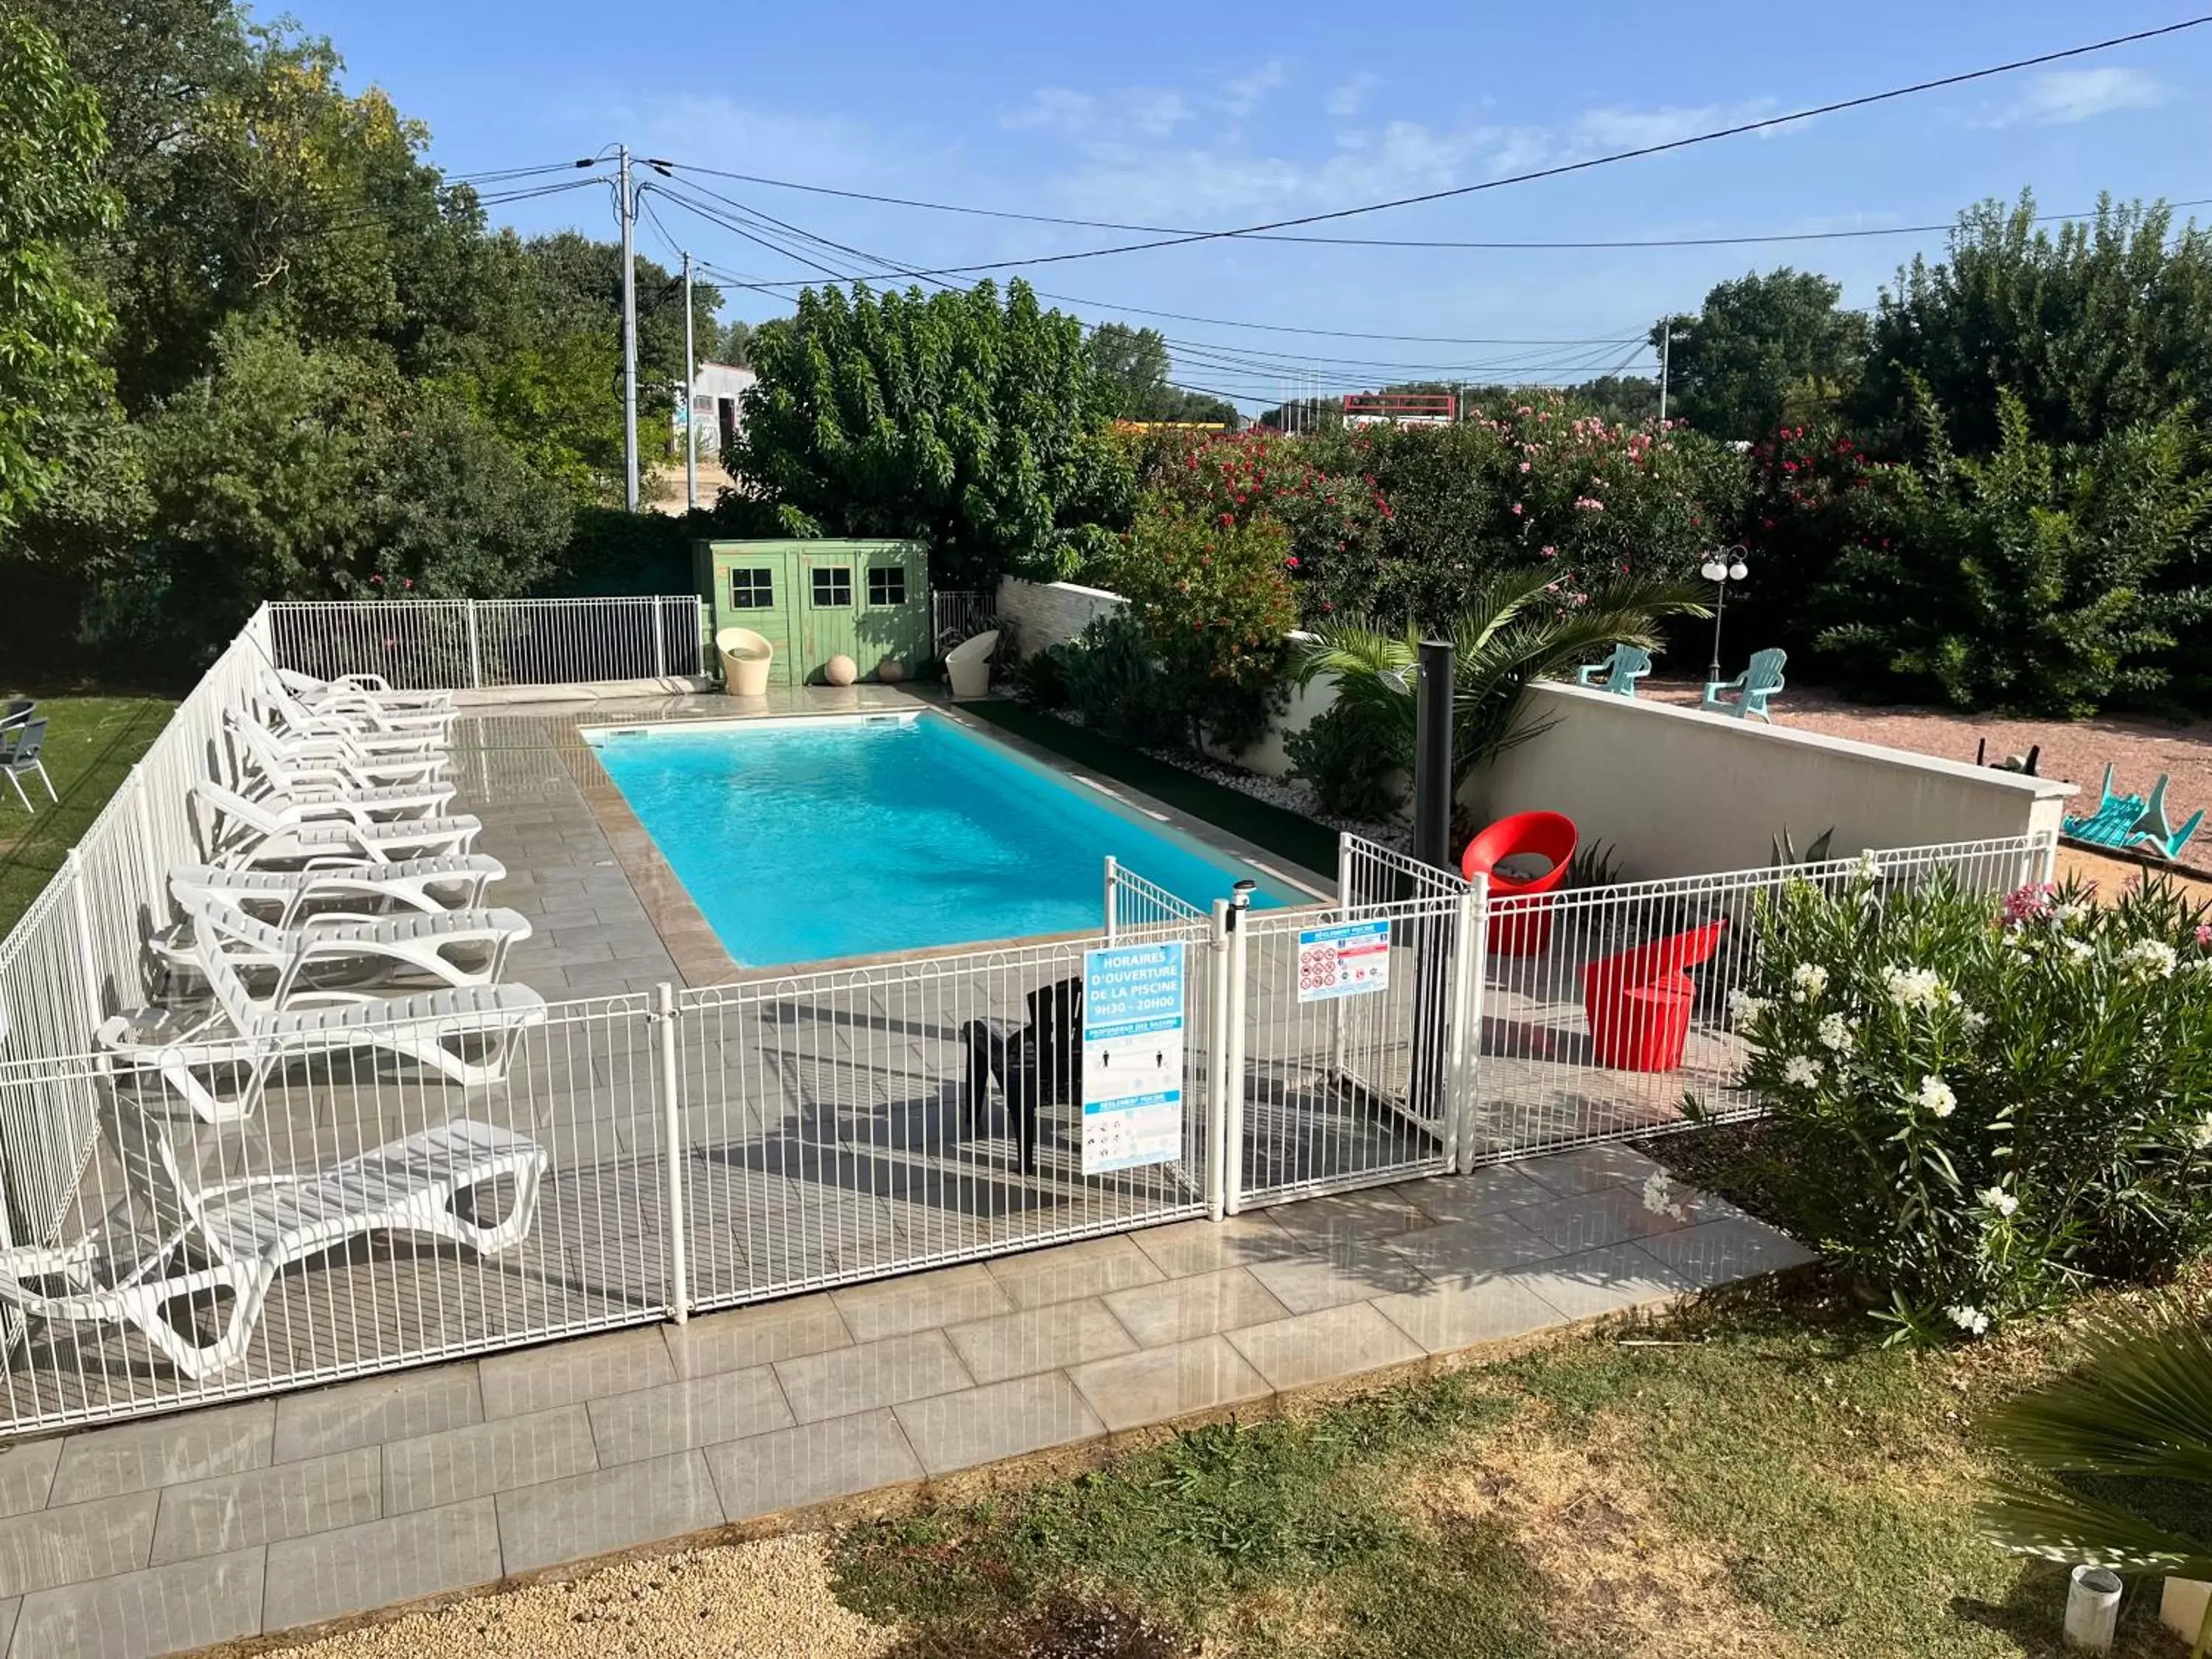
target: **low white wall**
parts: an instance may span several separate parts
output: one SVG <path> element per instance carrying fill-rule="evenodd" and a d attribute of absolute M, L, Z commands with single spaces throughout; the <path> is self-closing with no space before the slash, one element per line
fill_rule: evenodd
<path fill-rule="evenodd" d="M 996 615 L 1001 623 L 1012 623 L 1023 659 L 1077 638 L 1093 620 L 1124 608 L 1128 602 L 1121 596 L 1107 591 L 1061 582 L 1040 584 L 1007 576 L 1001 579 L 996 599 Z"/>
<path fill-rule="evenodd" d="M 1508 750 L 1469 781 L 1461 797 L 1488 820 L 1528 809 L 1561 811 L 1576 822 L 1584 844 L 1601 839 L 1617 848 L 1622 878 L 1648 879 L 1767 866 L 1775 838 L 1787 827 L 1799 848 L 1832 825 L 1834 856 L 1880 848 L 2057 832 L 2073 786 L 1696 709 L 1547 682 L 1530 688 L 1522 718 L 1553 722 L 1543 735 Z"/>
<path fill-rule="evenodd" d="M 1305 730 L 1335 702 L 1337 681 L 1334 675 L 1322 674 L 1304 688 L 1291 686 L 1288 702 L 1258 743 L 1240 753 L 1208 744 L 1206 752 L 1214 758 L 1269 777 L 1285 777 L 1292 769 L 1284 740 L 1288 734 Z"/>

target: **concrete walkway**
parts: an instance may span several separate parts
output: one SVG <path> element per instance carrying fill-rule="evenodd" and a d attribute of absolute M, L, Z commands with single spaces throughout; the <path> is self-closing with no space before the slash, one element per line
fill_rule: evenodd
<path fill-rule="evenodd" d="M 1680 1296 L 1807 1260 L 1797 1244 L 1719 1201 L 1668 1183 L 1654 1164 L 1625 1147 L 1602 1146 L 1253 1213 L 1219 1225 L 1190 1221 L 659 1326 L 14 1446 L 0 1460 L 0 1645 L 9 1659 L 153 1655 L 306 1626 L 515 1577 L 599 1555 L 1192 1416 L 1264 1411 L 1273 1396 Z"/>

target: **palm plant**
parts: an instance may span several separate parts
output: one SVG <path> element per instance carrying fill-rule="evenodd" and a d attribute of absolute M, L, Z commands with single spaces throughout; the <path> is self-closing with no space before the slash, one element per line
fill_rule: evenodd
<path fill-rule="evenodd" d="M 1684 583 L 1631 580 L 1608 585 L 1575 606 L 1561 605 L 1555 571 L 1539 567 L 1501 572 L 1480 584 L 1449 633 L 1455 646 L 1454 784 L 1462 782 L 1476 766 L 1546 729 L 1521 720 L 1522 696 L 1529 683 L 1602 654 L 1618 643 L 1657 647 L 1656 622 L 1666 616 L 1708 616 L 1699 586 Z M 1364 616 L 1322 623 L 1298 645 L 1291 671 L 1302 688 L 1323 673 L 1336 676 L 1338 702 L 1407 767 L 1413 762 L 1415 719 L 1414 673 L 1424 630 L 1410 622 L 1395 632 Z"/>
<path fill-rule="evenodd" d="M 2200 1313 L 2177 1301 L 2166 1304 L 2146 1325 L 2110 1319 L 2094 1329 L 2087 1359 L 2068 1376 L 2030 1391 L 1991 1415 L 1983 1425 L 1989 1440 L 2043 1480 L 2002 1483 L 1980 1513 L 1987 1534 L 2007 1548 L 2062 1562 L 2212 1580 L 2212 1330 Z M 2212 1613 L 2208 1613 L 2195 1639 L 2193 1659 L 2212 1653 Z M 2185 1533 L 2161 1519 L 2168 1515 L 2191 1518 Z"/>

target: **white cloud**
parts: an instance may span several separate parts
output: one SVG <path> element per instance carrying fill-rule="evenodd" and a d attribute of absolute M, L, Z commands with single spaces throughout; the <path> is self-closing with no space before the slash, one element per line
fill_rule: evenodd
<path fill-rule="evenodd" d="M 1127 135 L 1150 138 L 1164 137 L 1192 114 L 1182 94 L 1168 89 L 1134 88 L 1095 94 L 1055 86 L 1039 88 L 1025 105 L 1005 116 L 1001 124 L 1012 129 L 1057 131 L 1081 139 Z"/>
<path fill-rule="evenodd" d="M 1374 90 L 1381 85 L 1381 77 L 1372 73 L 1362 72 L 1332 90 L 1326 101 L 1325 109 L 1329 115 L 1341 118 L 1352 117 L 1357 113 Z"/>
<path fill-rule="evenodd" d="M 1280 59 L 1273 58 L 1245 75 L 1231 78 L 1222 86 L 1221 106 L 1232 116 L 1239 118 L 1250 114 L 1268 94 L 1285 85 L 1288 78 L 1287 65 Z"/>
<path fill-rule="evenodd" d="M 2172 95 L 2172 89 L 2143 70 L 2118 67 L 2100 67 L 2047 71 L 2035 77 L 2022 98 L 1990 119 L 1992 126 L 2069 125 L 2119 110 L 2154 107 L 2166 102 Z"/>

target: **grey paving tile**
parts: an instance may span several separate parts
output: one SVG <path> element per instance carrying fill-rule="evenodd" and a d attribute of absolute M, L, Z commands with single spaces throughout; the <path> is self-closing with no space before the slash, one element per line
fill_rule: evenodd
<path fill-rule="evenodd" d="M 993 1261 L 989 1265 L 992 1274 L 1018 1307 L 1027 1308 L 1099 1295 L 1140 1285 L 1158 1282 L 1165 1276 L 1129 1236 L 1115 1236 L 1086 1240 Z"/>
<path fill-rule="evenodd" d="M 1639 1241 L 1640 1247 L 1692 1288 L 1702 1290 L 1738 1279 L 1799 1266 L 1817 1259 L 1814 1253 L 1775 1229 L 1748 1218 L 1719 1220 L 1667 1232 Z"/>
<path fill-rule="evenodd" d="M 264 1627 L 274 1632 L 495 1581 L 501 1576 L 501 1552 L 493 1498 L 483 1498 L 270 1545 Z"/>
<path fill-rule="evenodd" d="M 366 1447 L 162 1489 L 151 1556 L 153 1565 L 245 1548 L 281 1539 L 376 1520 L 381 1513 L 382 1452 L 377 1446 Z"/>
<path fill-rule="evenodd" d="M 1639 1188 L 1614 1187 L 1571 1197 L 1549 1197 L 1537 1204 L 1510 1212 L 1512 1218 L 1565 1253 L 1576 1253 L 1679 1229 L 1686 1224 L 1686 1216 L 1669 1212 L 1675 1206 L 1655 1208 L 1646 1203 Z"/>
<path fill-rule="evenodd" d="M 1105 1298 L 1106 1304 L 1142 1347 L 1164 1346 L 1200 1337 L 1231 1327 L 1259 1323 L 1285 1316 L 1288 1311 L 1248 1269 L 1240 1267 L 1182 1278 L 1115 1293 Z"/>
<path fill-rule="evenodd" d="M 1300 1246 L 1268 1213 L 1236 1215 L 1219 1223 L 1200 1219 L 1145 1230 L 1130 1237 L 1163 1273 L 1171 1278 L 1200 1274 L 1296 1253 Z"/>
<path fill-rule="evenodd" d="M 1303 1247 L 1310 1249 L 1388 1236 L 1431 1224 L 1434 1218 L 1396 1189 L 1383 1188 L 1305 1200 L 1270 1208 L 1266 1213 Z"/>
<path fill-rule="evenodd" d="M 794 1420 L 773 1371 L 765 1365 L 746 1370 L 720 1373 L 588 1402 L 588 1410 L 603 1468 L 659 1456 L 714 1442 L 740 1438 L 788 1425 Z"/>
<path fill-rule="evenodd" d="M 664 1539 L 677 1537 L 720 1524 L 725 1516 L 702 1453 L 695 1449 L 503 1492 L 497 1498 L 500 1542 L 508 1572 L 523 1572 Z"/>
<path fill-rule="evenodd" d="M 182 1481 L 262 1467 L 271 1461 L 274 1401 L 261 1401 L 75 1434 L 64 1439 L 49 1503 L 55 1505 L 71 1504 Z"/>
<path fill-rule="evenodd" d="M 915 1451 L 929 1474 L 940 1475 L 1051 1447 L 1092 1438 L 1104 1433 L 1104 1425 L 1065 1374 L 1053 1371 L 900 1405 L 895 1412 Z"/>
<path fill-rule="evenodd" d="M 280 1463 L 366 1445 L 431 1434 L 482 1420 L 483 1412 L 476 1366 L 469 1364 L 380 1377 L 281 1397 L 276 1402 L 274 1457 Z"/>
<path fill-rule="evenodd" d="M 675 1369 L 659 1329 L 649 1328 L 557 1343 L 527 1351 L 489 1358 L 478 1362 L 484 1417 L 489 1419 L 534 1413 L 586 1399 L 652 1387 L 676 1380 Z"/>
<path fill-rule="evenodd" d="M 265 1552 L 254 1548 L 42 1591 L 23 1598 L 9 1651 L 14 1659 L 138 1659 L 253 1635 L 262 1629 Z"/>
<path fill-rule="evenodd" d="M 988 1383 L 1133 1351 L 1137 1346 L 1122 1324 L 1096 1298 L 1080 1301 L 1055 1303 L 1019 1312 L 949 1328 L 945 1334 L 976 1382 Z"/>
<path fill-rule="evenodd" d="M 22 1598 L 16 1597 L 0 1601 L 0 1654 L 6 1654 L 20 1613 Z"/>
<path fill-rule="evenodd" d="M 851 1345 L 852 1339 L 829 1295 L 813 1295 L 762 1306 L 694 1317 L 682 1326 L 668 1325 L 660 1328 L 678 1376 L 689 1376 L 744 1369 Z"/>
<path fill-rule="evenodd" d="M 1285 1308 L 1296 1314 L 1370 1299 L 1389 1293 L 1415 1289 L 1427 1282 L 1420 1269 L 1406 1256 L 1372 1241 L 1340 1242 L 1316 1253 L 1255 1264 L 1248 1270 Z"/>
<path fill-rule="evenodd" d="M 1437 1222 L 1478 1218 L 1558 1195 L 1515 1164 L 1484 1165 L 1463 1174 L 1433 1176 L 1399 1184 L 1395 1189 Z"/>
<path fill-rule="evenodd" d="M 831 1297 L 855 1341 L 862 1343 L 1013 1311 L 1014 1304 L 985 1265 L 978 1263 L 951 1267 L 836 1291 Z"/>
<path fill-rule="evenodd" d="M 1243 1401 L 1267 1397 L 1272 1392 L 1264 1380 L 1221 1336 L 1207 1336 L 1200 1340 L 1094 1362 L 1073 1369 L 1069 1375 L 1109 1430 L 1118 1431 L 1162 1422 Z"/>
<path fill-rule="evenodd" d="M 48 1500 L 64 1443 L 59 1437 L 12 1446 L 0 1452 L 0 1518 L 43 1508 Z M 4 1644 L 0 1643 L 0 1654 L 5 1651 Z"/>
<path fill-rule="evenodd" d="M 0 1520 L 0 1597 L 128 1571 L 148 1564 L 160 1493 L 149 1490 Z"/>
<path fill-rule="evenodd" d="M 388 1443 L 383 1449 L 384 1509 L 389 1516 L 451 1504 L 516 1487 L 588 1472 L 599 1467 L 597 1448 L 585 1404 L 580 1402 L 547 1411 L 460 1427 L 427 1436 Z"/>
<path fill-rule="evenodd" d="M 1571 1195 L 1621 1185 L 1638 1185 L 1661 1170 L 1659 1165 L 1640 1153 L 1617 1144 L 1603 1144 L 1527 1159 L 1514 1166 L 1555 1194 Z"/>
<path fill-rule="evenodd" d="M 1515 1273 L 1478 1276 L 1460 1283 L 1434 1283 L 1419 1289 L 1380 1297 L 1372 1305 L 1430 1354 L 1441 1354 L 1521 1335 L 1563 1323 L 1563 1315 Z"/>
<path fill-rule="evenodd" d="M 1635 1244 L 1622 1244 L 1561 1258 L 1536 1266 L 1516 1269 L 1510 1275 L 1571 1319 L 1584 1319 L 1673 1298 L 1690 1290 L 1688 1283 Z"/>
<path fill-rule="evenodd" d="M 1328 1308 L 1273 1322 L 1225 1333 L 1226 1339 L 1273 1388 L 1279 1390 L 1307 1387 L 1425 1358 L 1425 1350 L 1369 1304 L 1364 1302 Z"/>
<path fill-rule="evenodd" d="M 804 1422 L 838 1416 L 972 1386 L 972 1381 L 942 1332 L 932 1330 L 780 1362 L 774 1366 L 796 1419 Z"/>
<path fill-rule="evenodd" d="M 1462 1281 L 1557 1256 L 1561 1251 L 1509 1218 L 1498 1216 L 1444 1224 L 1385 1241 L 1386 1247 L 1413 1263 L 1432 1280 Z"/>
<path fill-rule="evenodd" d="M 923 1478 L 924 1471 L 890 1409 L 883 1409 L 794 1427 L 741 1440 L 708 1446 L 703 1452 L 726 1513 L 733 1521 L 829 1501 Z"/>

